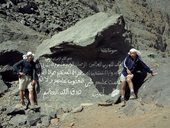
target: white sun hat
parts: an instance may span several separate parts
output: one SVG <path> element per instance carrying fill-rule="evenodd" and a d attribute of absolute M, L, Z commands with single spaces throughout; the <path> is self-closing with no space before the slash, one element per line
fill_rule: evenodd
<path fill-rule="evenodd" d="M 34 57 L 34 54 L 33 53 L 29 51 L 29 53 L 28 51 L 26 55 L 27 57 L 31 55 Z"/>
<path fill-rule="evenodd" d="M 130 54 L 132 52 L 136 52 L 136 53 L 140 58 L 141 56 L 141 52 L 138 50 L 134 48 L 133 48 L 129 50 L 128 54 Z"/>

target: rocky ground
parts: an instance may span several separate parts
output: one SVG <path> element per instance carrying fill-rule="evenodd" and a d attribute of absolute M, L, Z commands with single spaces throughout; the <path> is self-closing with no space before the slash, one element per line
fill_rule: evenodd
<path fill-rule="evenodd" d="M 170 10 L 168 0 L 144 0 L 146 1 L 130 0 L 128 1 L 122 0 L 36 0 L 1 0 L 0 3 L 0 128 L 47 128 L 45 127 L 54 128 L 114 128 L 112 127 L 125 128 L 129 127 L 136 128 L 164 128 L 169 127 L 170 111 L 170 90 L 169 81 L 170 73 L 169 69 L 170 65 Z M 139 98 L 135 100 L 128 100 L 125 107 L 121 107 L 119 103 L 115 104 L 120 94 L 111 97 L 112 91 L 119 88 L 120 65 L 128 51 L 132 46 L 140 50 L 142 54 L 142 58 L 158 75 L 151 77 L 149 73 L 138 93 Z M 17 76 L 13 72 L 12 65 L 21 59 L 28 50 L 34 52 L 42 67 L 42 74 L 39 74 L 40 90 L 38 94 L 38 98 L 39 108 L 32 109 L 20 107 L 19 102 Z M 99 105 L 102 101 L 106 106 Z"/>
<path fill-rule="evenodd" d="M 69 108 L 65 107 L 53 109 L 53 107 L 49 108 L 50 104 L 45 104 L 45 102 L 39 102 L 41 108 L 33 109 L 33 110 L 21 108 L 19 106 L 19 99 L 17 86 L 19 82 L 15 81 L 7 84 L 12 86 L 3 94 L 1 96 L 0 101 L 0 111 L 1 115 L 0 119 L 1 123 L 1 127 L 7 128 L 20 127 L 31 128 L 35 127 L 44 128 L 48 127 L 51 128 L 57 127 L 64 128 L 85 128 L 89 127 L 96 128 L 110 128 L 114 127 L 123 128 L 129 127 L 136 128 L 148 128 L 152 127 L 157 128 L 161 128 L 159 127 L 165 128 L 169 126 L 170 113 L 169 108 L 170 104 L 169 97 L 169 71 L 164 69 L 169 67 L 169 59 L 167 58 L 159 60 L 160 59 L 154 59 L 146 60 L 153 63 L 152 67 L 159 75 L 152 77 L 148 75 L 146 81 L 143 85 L 140 90 L 138 99 L 134 100 L 128 100 L 125 107 L 123 107 L 119 104 L 103 104 L 97 104 L 102 102 L 82 102 L 81 105 L 74 108 Z M 114 100 L 111 97 L 107 100 Z"/>
<path fill-rule="evenodd" d="M 85 128 L 89 127 L 96 128 L 113 128 L 111 127 L 125 128 L 129 127 L 136 128 L 152 128 L 150 127 L 159 128 L 167 128 L 170 124 L 169 120 L 170 118 L 170 114 L 169 107 L 165 107 L 161 106 L 151 103 L 145 103 L 139 99 L 135 100 L 128 101 L 126 107 L 121 107 L 120 104 L 114 104 L 111 106 L 99 106 L 98 104 L 82 103 L 82 107 L 75 108 L 75 110 L 71 111 L 61 109 L 54 113 L 49 113 L 45 115 L 38 110 L 31 110 L 17 109 L 17 105 L 19 101 L 18 96 L 16 96 L 16 93 L 14 94 L 15 87 L 12 87 L 1 99 L 1 106 L 0 111 L 1 115 L 0 120 L 1 118 L 1 127 L 11 128 L 16 127 L 21 127 L 30 128 L 28 127 L 34 128 L 36 123 L 36 127 L 43 128 L 49 127 L 50 128 L 54 128 L 58 127 L 63 128 Z"/>

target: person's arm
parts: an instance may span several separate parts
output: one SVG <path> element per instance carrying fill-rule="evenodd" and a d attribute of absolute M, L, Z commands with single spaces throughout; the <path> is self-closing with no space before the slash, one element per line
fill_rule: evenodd
<path fill-rule="evenodd" d="M 20 67 L 24 66 L 23 65 L 23 60 L 20 61 L 13 65 L 14 71 L 18 74 L 20 74 Z"/>
<path fill-rule="evenodd" d="M 124 61 L 123 64 L 123 66 L 126 70 L 127 74 L 132 74 L 130 70 L 129 69 L 129 63 L 128 62 L 129 56 L 127 56 Z"/>
<path fill-rule="evenodd" d="M 140 62 L 142 65 L 142 66 L 145 70 L 146 71 L 152 75 L 153 76 L 157 74 L 158 73 L 154 73 L 149 67 L 150 66 L 147 66 L 141 59 Z"/>
<path fill-rule="evenodd" d="M 36 84 L 36 72 L 35 63 L 34 63 L 33 67 L 33 71 L 32 78 L 33 76 L 32 85 L 34 85 Z"/>

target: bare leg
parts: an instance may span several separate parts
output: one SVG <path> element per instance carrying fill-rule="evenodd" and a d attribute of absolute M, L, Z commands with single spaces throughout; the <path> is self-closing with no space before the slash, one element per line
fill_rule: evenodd
<path fill-rule="evenodd" d="M 125 94 L 126 81 L 121 81 L 121 85 L 120 92 L 121 98 L 124 98 Z"/>
<path fill-rule="evenodd" d="M 34 97 L 34 101 L 36 105 L 38 105 L 37 98 L 37 94 L 35 88 L 33 89 L 34 91 L 33 90 L 34 95 L 33 93 Z"/>
<path fill-rule="evenodd" d="M 29 98 L 31 105 L 35 105 L 34 98 L 34 92 L 32 88 L 30 91 L 29 89 Z"/>
<path fill-rule="evenodd" d="M 125 100 L 125 91 L 126 85 L 126 81 L 121 81 L 120 96 L 121 94 L 121 106 L 124 107 L 126 103 Z"/>
<path fill-rule="evenodd" d="M 136 96 L 134 92 L 134 86 L 132 81 L 133 75 L 128 75 L 127 77 L 127 81 L 130 91 L 130 99 L 135 99 L 136 97 Z"/>
<path fill-rule="evenodd" d="M 21 104 L 24 105 L 25 105 L 24 98 L 24 90 L 20 90 L 19 93 L 21 101 Z"/>
<path fill-rule="evenodd" d="M 28 109 L 28 107 L 30 104 L 29 96 L 29 92 L 27 88 L 25 91 L 25 96 L 28 102 L 26 106 L 26 109 Z"/>
<path fill-rule="evenodd" d="M 127 81 L 130 91 L 134 93 L 134 88 L 132 80 L 133 76 L 131 75 L 127 75 Z"/>

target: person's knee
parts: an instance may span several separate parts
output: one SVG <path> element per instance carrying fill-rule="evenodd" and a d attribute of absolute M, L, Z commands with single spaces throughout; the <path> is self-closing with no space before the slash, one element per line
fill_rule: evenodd
<path fill-rule="evenodd" d="M 33 95 L 33 89 L 29 89 L 29 95 Z"/>
<path fill-rule="evenodd" d="M 130 82 L 132 82 L 132 78 L 134 78 L 130 75 L 127 76 L 127 80 L 128 84 Z"/>
<path fill-rule="evenodd" d="M 128 83 L 132 82 L 131 78 L 127 78 L 127 83 Z"/>
<path fill-rule="evenodd" d="M 24 90 L 19 90 L 19 93 L 22 94 L 24 93 Z"/>

